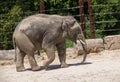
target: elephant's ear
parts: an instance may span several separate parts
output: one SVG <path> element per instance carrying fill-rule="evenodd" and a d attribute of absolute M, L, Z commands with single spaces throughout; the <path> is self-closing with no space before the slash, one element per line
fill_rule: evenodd
<path fill-rule="evenodd" d="M 66 37 L 70 29 L 68 24 L 70 23 L 65 20 L 64 19 L 62 25 L 63 37 Z"/>
<path fill-rule="evenodd" d="M 68 28 L 69 30 L 68 24 L 69 23 L 65 20 L 63 20 L 62 26 L 62 30 L 67 32 Z"/>
<path fill-rule="evenodd" d="M 67 31 L 74 25 L 75 21 L 68 19 L 64 19 L 66 20 L 63 20 L 62 26 L 62 30 Z"/>
<path fill-rule="evenodd" d="M 74 20 L 66 19 L 64 21 L 63 19 L 62 28 L 62 29 L 64 33 L 64 35 L 70 35 L 70 28 L 71 30 L 75 22 Z"/>

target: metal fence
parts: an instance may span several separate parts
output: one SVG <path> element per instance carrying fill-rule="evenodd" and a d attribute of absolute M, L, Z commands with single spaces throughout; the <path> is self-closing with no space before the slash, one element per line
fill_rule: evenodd
<path fill-rule="evenodd" d="M 97 29 L 96 25 L 97 26 L 101 25 L 99 24 L 104 24 L 111 23 L 109 24 L 116 23 L 120 23 L 120 19 L 118 20 L 95 20 L 94 17 L 101 15 L 101 14 L 105 16 L 106 14 L 106 16 L 111 15 L 120 15 L 120 12 L 116 12 L 110 11 L 108 12 L 102 12 L 104 13 L 98 12 L 94 12 L 91 14 L 90 14 L 93 18 L 93 19 L 92 23 L 90 20 L 89 22 L 89 18 L 88 16 L 89 14 L 81 14 L 71 15 L 73 16 L 79 21 L 81 20 L 79 20 L 81 16 L 84 16 L 85 19 L 87 19 L 87 22 L 86 20 L 83 22 L 79 24 L 82 24 L 80 25 L 85 24 L 86 27 L 84 31 L 83 29 L 83 32 L 87 32 L 89 33 L 91 32 L 90 27 L 90 23 L 94 24 L 94 29 L 92 31 L 96 32 L 95 33 L 96 36 L 96 33 L 103 32 L 115 32 L 114 34 L 116 33 L 117 35 L 116 31 L 119 31 L 120 34 L 120 28 L 118 25 L 119 28 L 105 29 Z M 1 50 L 4 46 L 2 45 L 7 44 L 12 44 L 12 36 L 13 30 L 9 30 L 5 31 L 1 31 L 0 34 L 0 39 L 1 37 L 0 44 L 0 48 Z M 50 9 L 44 10 L 42 11 L 46 12 L 50 12 L 65 11 L 75 9 L 79 10 L 81 7 L 83 8 L 84 6 L 76 6 L 74 7 L 67 8 L 63 8 L 48 10 Z M 114 5 L 114 6 L 117 5 L 116 6 L 120 5 L 120 4 L 103 4 L 101 5 L 90 5 L 93 9 L 94 11 L 94 7 L 110 7 Z M 21 14 L 27 14 L 24 16 L 28 16 L 30 15 L 39 13 L 41 11 L 33 11 L 31 12 L 21 12 Z M 9 14 L 0 14 L 0 20 L 5 19 L 6 16 L 9 16 Z M 5 34 L 9 36 L 10 34 L 11 39 L 9 39 L 6 41 L 4 41 L 4 38 L 8 38 L 2 34 Z M 18 21 L 14 21 L 15 24 L 13 25 L 14 27 L 20 22 Z M 66 15 L 70 15 L 72 14 L 68 14 Z M 12 17 L 11 20 L 13 19 Z M 2 20 L 1 23 L 2 25 Z M 0 28 L 2 28 L 1 26 Z"/>

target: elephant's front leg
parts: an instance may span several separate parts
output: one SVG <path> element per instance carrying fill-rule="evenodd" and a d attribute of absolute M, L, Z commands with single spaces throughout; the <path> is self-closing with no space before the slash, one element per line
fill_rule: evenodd
<path fill-rule="evenodd" d="M 54 61 L 55 57 L 55 51 L 53 47 L 49 48 L 47 48 L 45 49 L 48 59 L 47 57 L 47 61 L 46 59 L 43 64 L 44 64 L 45 69 L 47 69 L 49 65 L 50 64 Z"/>
<path fill-rule="evenodd" d="M 66 63 L 66 47 L 65 40 L 64 42 L 56 45 L 58 53 L 59 59 L 61 64 L 61 68 L 69 67 L 68 66 Z"/>

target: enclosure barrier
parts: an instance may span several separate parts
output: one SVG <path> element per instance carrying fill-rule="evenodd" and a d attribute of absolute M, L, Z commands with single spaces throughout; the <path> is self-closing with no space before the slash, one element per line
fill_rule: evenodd
<path fill-rule="evenodd" d="M 91 23 L 93 25 L 91 30 L 87 30 L 87 32 L 90 32 L 88 33 L 92 32 L 93 34 L 91 38 L 94 38 L 95 33 L 100 31 L 101 32 L 113 32 L 120 31 L 120 28 L 115 29 L 117 28 L 102 30 L 98 30 L 95 25 L 97 25 L 105 23 L 119 23 L 120 21 L 120 20 L 94 20 L 94 16 L 98 16 L 102 14 L 103 15 L 114 15 L 118 14 L 116 15 L 120 14 L 120 12 L 113 12 L 111 11 L 103 13 L 99 12 L 95 12 L 89 11 L 92 12 L 87 14 L 81 13 L 83 14 L 71 15 L 72 16 L 73 16 L 78 19 L 80 19 L 81 17 L 82 20 L 80 23 L 82 27 L 82 29 L 85 34 L 86 37 L 86 29 L 87 28 L 89 27 L 87 27 L 86 26 L 86 22 L 84 18 L 88 16 L 88 14 L 91 16 L 92 16 L 93 19 L 91 19 L 93 21 L 88 22 L 89 26 L 90 26 Z M 19 12 L 22 14 L 26 14 L 26 17 L 30 15 L 40 13 L 40 12 L 43 13 L 48 12 L 63 11 L 68 10 L 79 9 L 77 10 L 81 9 L 79 8 L 84 9 L 83 2 L 82 4 L 80 3 L 79 5 L 81 4 L 81 6 L 77 6 L 73 7 L 67 8 L 54 9 L 50 10 L 51 9 L 44 10 L 44 8 L 41 8 L 40 11 L 25 12 Z M 7 40 L 7 42 L 4 41 L 5 36 L 4 38 L 3 34 L 5 34 L 12 35 L 13 33 L 14 32 L 9 30 L 7 31 L 1 31 L 0 29 L 0 49 L 2 49 L 2 45 L 8 43 L 12 44 L 12 38 L 11 40 Z M 91 10 L 92 7 L 94 10 L 94 7 L 106 7 L 119 6 L 120 4 L 107 4 L 93 5 L 90 3 L 88 3 L 90 8 L 89 10 Z M 5 19 L 6 17 L 10 15 L 10 13 L 6 13 L 8 14 L 0 14 L 0 20 Z M 14 27 L 16 27 L 16 25 L 20 22 L 14 22 L 15 26 Z M 1 24 L 5 22 L 4 21 L 0 21 Z M 82 12 L 84 11 L 80 11 L 80 13 Z M 44 7 L 43 4 L 42 6 Z M 70 15 L 69 13 L 68 16 Z M 1 26 L 0 28 L 2 28 Z M 90 16 L 89 18 L 90 19 Z M 82 26 L 83 25 L 85 26 Z"/>

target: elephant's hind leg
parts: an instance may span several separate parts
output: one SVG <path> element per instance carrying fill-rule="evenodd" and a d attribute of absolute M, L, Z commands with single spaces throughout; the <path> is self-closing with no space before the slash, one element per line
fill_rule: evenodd
<path fill-rule="evenodd" d="M 26 54 L 20 50 L 16 47 L 16 68 L 17 72 L 20 72 L 25 71 L 24 62 L 24 58 Z"/>
<path fill-rule="evenodd" d="M 31 67 L 33 71 L 39 71 L 40 69 L 40 65 L 39 67 L 36 61 L 34 55 L 34 51 L 33 53 L 29 53 L 28 56 L 29 62 Z"/>

